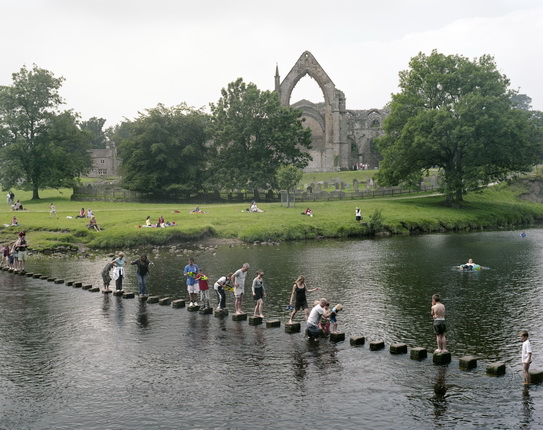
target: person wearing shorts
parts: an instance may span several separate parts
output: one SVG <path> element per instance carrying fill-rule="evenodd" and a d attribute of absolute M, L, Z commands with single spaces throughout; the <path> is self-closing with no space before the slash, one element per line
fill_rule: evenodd
<path fill-rule="evenodd" d="M 306 293 L 309 292 L 309 293 L 320 290 L 319 288 L 307 289 L 305 285 L 305 280 L 304 276 L 300 275 L 293 286 L 291 295 L 290 300 L 290 306 L 292 306 L 294 298 L 296 298 L 293 312 L 292 312 L 289 320 L 289 324 L 293 324 L 293 319 L 298 310 L 303 309 L 305 314 L 305 320 L 307 321 L 309 314 L 309 310 L 308 306 Z"/>
<path fill-rule="evenodd" d="M 431 313 L 433 320 L 433 329 L 436 336 L 437 349 L 436 349 L 435 353 L 447 353 L 446 344 L 446 339 L 445 310 L 445 306 L 441 303 L 441 299 L 439 294 L 434 294 L 432 297 L 432 302 Z"/>
<path fill-rule="evenodd" d="M 244 293 L 244 288 L 247 271 L 248 271 L 250 267 L 248 263 L 244 263 L 242 267 L 235 272 L 232 276 L 231 281 L 234 287 L 235 303 L 235 311 L 236 315 L 242 314 L 242 304 Z"/>
<path fill-rule="evenodd" d="M 196 279 L 199 269 L 195 263 L 193 258 L 189 258 L 188 264 L 184 267 L 184 275 L 186 278 L 187 289 L 189 296 L 189 306 L 196 306 L 198 305 L 199 285 L 198 281 Z"/>
<path fill-rule="evenodd" d="M 25 230 L 19 233 L 19 237 L 15 244 L 15 248 L 18 254 L 18 266 L 17 268 L 21 271 L 25 271 L 25 265 L 28 258 L 28 253 L 27 251 L 28 243 L 26 240 Z"/>

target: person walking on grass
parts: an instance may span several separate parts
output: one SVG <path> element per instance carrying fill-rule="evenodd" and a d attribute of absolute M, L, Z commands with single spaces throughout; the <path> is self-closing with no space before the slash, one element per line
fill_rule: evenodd
<path fill-rule="evenodd" d="M 59 218 L 59 217 L 56 211 L 55 205 L 52 202 L 50 205 L 50 215 L 49 217 L 51 218 L 53 213 L 55 215 L 58 220 Z"/>

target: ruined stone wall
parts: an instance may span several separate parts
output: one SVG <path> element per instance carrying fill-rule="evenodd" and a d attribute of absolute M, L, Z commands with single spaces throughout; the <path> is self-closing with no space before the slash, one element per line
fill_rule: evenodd
<path fill-rule="evenodd" d="M 379 157 L 374 144 L 372 149 L 372 140 L 383 135 L 383 122 L 389 112 L 385 109 L 372 109 L 368 110 L 347 110 L 347 138 L 350 145 L 350 152 L 349 165 L 353 167 L 356 162 L 360 164 L 368 164 L 371 169 L 379 166 Z"/>

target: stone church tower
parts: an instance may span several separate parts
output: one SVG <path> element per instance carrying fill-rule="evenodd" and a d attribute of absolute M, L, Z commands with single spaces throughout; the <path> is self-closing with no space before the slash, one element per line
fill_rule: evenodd
<path fill-rule="evenodd" d="M 336 88 L 334 83 L 309 51 L 305 51 L 281 83 L 278 68 L 276 65 L 275 84 L 275 90 L 279 95 L 281 105 L 295 107 L 302 110 L 306 126 L 312 130 L 312 148 L 309 152 L 313 159 L 306 168 L 305 172 L 320 172 L 346 170 L 353 168 L 355 164 L 366 165 L 370 168 L 378 166 L 379 157 L 376 151 L 374 139 L 382 134 L 382 123 L 387 114 L 387 110 L 377 109 L 361 111 L 346 110 L 346 99 L 344 93 Z M 318 84 L 324 95 L 324 103 L 315 103 L 305 100 L 298 101 L 292 105 L 290 100 L 292 93 L 299 80 L 307 75 L 311 76 Z"/>

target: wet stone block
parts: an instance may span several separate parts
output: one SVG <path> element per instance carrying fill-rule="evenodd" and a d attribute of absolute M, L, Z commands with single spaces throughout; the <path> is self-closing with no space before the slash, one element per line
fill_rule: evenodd
<path fill-rule="evenodd" d="M 102 293 L 105 294 L 111 294 L 113 291 L 109 289 L 107 290 L 102 290 Z"/>
<path fill-rule="evenodd" d="M 72 286 L 74 283 L 74 281 L 67 281 L 65 284 L 68 286 Z"/>
<path fill-rule="evenodd" d="M 100 290 L 100 288 L 98 287 L 92 287 L 87 291 L 92 292 L 99 292 Z"/>
<path fill-rule="evenodd" d="M 297 322 L 290 324 L 289 323 L 285 324 L 285 332 L 288 333 L 297 333 L 301 331 L 301 324 Z"/>
<path fill-rule="evenodd" d="M 25 275 L 27 277 L 33 277 L 34 275 L 34 273 L 27 272 Z"/>
<path fill-rule="evenodd" d="M 200 308 L 200 306 L 198 305 L 192 305 L 194 306 L 188 306 L 187 309 L 189 312 L 198 312 Z"/>
<path fill-rule="evenodd" d="M 42 275 L 37 273 L 36 273 L 31 277 L 36 278 L 41 278 Z"/>
<path fill-rule="evenodd" d="M 90 284 L 85 284 L 84 286 L 83 284 L 81 288 L 84 290 L 88 290 L 92 288 L 92 285 Z"/>
<path fill-rule="evenodd" d="M 199 313 L 203 315 L 208 315 L 213 313 L 213 308 L 209 307 L 204 307 L 199 310 Z"/>
<path fill-rule="evenodd" d="M 330 341 L 337 342 L 344 341 L 345 339 L 345 333 L 339 332 L 335 332 L 337 333 L 330 333 L 329 337 Z"/>
<path fill-rule="evenodd" d="M 373 351 L 377 351 L 385 348 L 385 344 L 384 341 L 371 341 L 370 344 L 370 350 Z"/>
<path fill-rule="evenodd" d="M 506 368 L 505 363 L 501 362 L 494 362 L 496 363 L 491 363 L 487 365 L 486 369 L 486 373 L 490 375 L 498 376 L 503 375 L 506 373 Z"/>
<path fill-rule="evenodd" d="M 49 282 L 53 282 L 57 279 L 54 277 L 48 277 L 47 280 Z"/>
<path fill-rule="evenodd" d="M 459 368 L 463 370 L 468 370 L 473 369 L 477 367 L 477 358 L 473 356 L 464 356 L 459 359 Z"/>
<path fill-rule="evenodd" d="M 44 280 L 48 280 L 49 278 L 49 277 L 45 275 L 41 275 L 39 279 Z"/>
<path fill-rule="evenodd" d="M 185 300 L 183 299 L 176 299 L 171 302 L 171 306 L 174 308 L 184 308 L 185 306 Z"/>
<path fill-rule="evenodd" d="M 243 314 L 233 314 L 232 316 L 232 320 L 235 321 L 247 321 L 247 314 L 245 313 L 241 313 Z"/>
<path fill-rule="evenodd" d="M 448 352 L 443 352 L 439 353 L 435 352 L 433 355 L 433 363 L 437 365 L 448 365 L 451 361 L 451 354 Z"/>
<path fill-rule="evenodd" d="M 74 288 L 81 288 L 83 284 L 81 283 L 83 282 L 75 282 L 72 284 Z"/>
<path fill-rule="evenodd" d="M 115 290 L 111 293 L 115 296 L 123 296 L 123 293 L 125 293 L 121 290 Z"/>
<path fill-rule="evenodd" d="M 166 298 L 159 299 L 159 305 L 170 305 L 172 301 L 173 300 L 169 297 L 164 297 Z"/>
<path fill-rule="evenodd" d="M 355 346 L 364 345 L 365 343 L 365 337 L 363 336 L 352 336 L 350 339 L 350 345 Z"/>
<path fill-rule="evenodd" d="M 269 328 L 276 328 L 281 326 L 281 321 L 277 319 L 272 319 L 274 320 L 267 320 L 266 323 L 266 327 Z"/>
<path fill-rule="evenodd" d="M 531 382 L 532 383 L 537 384 L 541 384 L 543 381 L 543 370 L 532 370 L 528 373 L 530 374 Z"/>
<path fill-rule="evenodd" d="M 410 358 L 414 360 L 423 360 L 427 358 L 427 349 L 422 347 L 416 347 L 411 349 L 410 354 Z"/>
<path fill-rule="evenodd" d="M 147 303 L 151 304 L 159 302 L 160 298 L 159 296 L 149 296 L 147 299 Z"/>
<path fill-rule="evenodd" d="M 263 318 L 259 317 L 251 316 L 249 316 L 249 325 L 253 325 L 254 326 L 259 325 L 263 323 Z"/>
<path fill-rule="evenodd" d="M 407 345 L 404 343 L 397 343 L 395 344 L 391 344 L 390 347 L 390 353 L 393 354 L 406 354 L 407 352 Z"/>
<path fill-rule="evenodd" d="M 218 318 L 223 318 L 227 316 L 228 316 L 229 313 L 227 309 L 223 309 L 219 310 L 215 310 L 214 312 L 214 316 Z"/>
<path fill-rule="evenodd" d="M 64 280 L 62 279 L 57 279 L 53 282 L 56 284 L 63 284 L 64 282 Z"/>
<path fill-rule="evenodd" d="M 124 292 L 122 296 L 125 299 L 130 299 L 135 298 L 135 293 L 133 292 Z"/>

